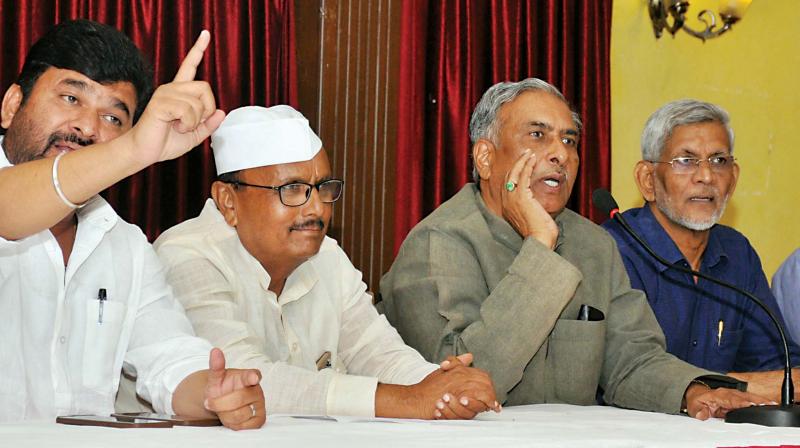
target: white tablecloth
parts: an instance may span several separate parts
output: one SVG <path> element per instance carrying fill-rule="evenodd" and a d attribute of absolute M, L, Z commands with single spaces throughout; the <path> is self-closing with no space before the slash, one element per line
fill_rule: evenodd
<path fill-rule="evenodd" d="M 563 405 L 533 405 L 505 408 L 501 414 L 485 413 L 474 421 L 458 421 L 374 420 L 343 418 L 338 421 L 277 416 L 272 416 L 261 430 L 236 432 L 222 428 L 119 429 L 60 425 L 50 422 L 28 422 L 0 424 L 0 447 L 35 447 L 56 446 L 66 448 L 110 447 L 115 448 L 140 447 L 223 447 L 254 446 L 269 448 L 306 446 L 313 447 L 389 447 L 402 446 L 448 448 L 476 447 L 487 448 L 521 446 L 572 447 L 579 446 L 602 447 L 707 447 L 759 445 L 763 446 L 800 445 L 800 428 L 770 428 L 746 424 L 727 424 L 717 419 L 701 422 L 690 418 L 596 406 L 586 407 Z"/>

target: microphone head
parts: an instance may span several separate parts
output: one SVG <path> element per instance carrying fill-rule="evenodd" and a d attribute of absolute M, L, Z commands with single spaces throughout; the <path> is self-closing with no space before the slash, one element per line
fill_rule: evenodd
<path fill-rule="evenodd" d="M 613 217 L 614 212 L 618 210 L 618 205 L 611 194 L 607 189 L 599 188 L 593 191 L 592 197 L 594 205 L 600 210 L 608 216 Z"/>

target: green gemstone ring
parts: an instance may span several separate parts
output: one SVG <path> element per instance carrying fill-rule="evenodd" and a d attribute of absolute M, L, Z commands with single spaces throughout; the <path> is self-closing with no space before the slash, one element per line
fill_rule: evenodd
<path fill-rule="evenodd" d="M 516 187 L 516 183 L 510 181 L 505 184 L 505 188 L 508 192 L 512 192 L 514 191 Z"/>

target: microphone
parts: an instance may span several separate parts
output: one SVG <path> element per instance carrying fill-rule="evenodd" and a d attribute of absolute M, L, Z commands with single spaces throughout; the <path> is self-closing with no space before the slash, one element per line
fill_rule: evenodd
<path fill-rule="evenodd" d="M 784 354 L 784 376 L 781 391 L 781 405 L 755 406 L 733 410 L 727 413 L 725 421 L 731 423 L 752 423 L 760 425 L 769 426 L 800 427 L 800 406 L 794 404 L 794 387 L 791 374 L 791 364 L 787 339 L 782 326 L 772 311 L 759 299 L 752 294 L 736 286 L 708 275 L 668 261 L 655 252 L 630 226 L 619 211 L 618 206 L 611 193 L 604 189 L 596 189 L 592 196 L 595 206 L 617 222 L 646 252 L 660 263 L 671 268 L 706 280 L 746 296 L 766 312 L 777 329 L 782 342 Z"/>

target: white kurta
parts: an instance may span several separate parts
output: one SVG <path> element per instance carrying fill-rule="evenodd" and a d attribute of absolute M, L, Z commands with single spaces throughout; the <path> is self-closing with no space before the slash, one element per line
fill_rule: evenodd
<path fill-rule="evenodd" d="M 162 412 L 172 412 L 172 393 L 181 380 L 194 371 L 207 368 L 210 344 L 194 336 L 191 326 L 165 281 L 162 265 L 139 228 L 123 221 L 102 197 L 96 196 L 84 208 L 77 210 L 78 224 L 75 242 L 66 269 L 59 245 L 49 229 L 15 242 L 0 238 L 0 315 L 4 321 L 0 328 L 0 421 L 50 418 L 66 414 L 107 414 L 112 412 L 122 368 L 137 375 L 137 392 Z M 100 287 L 108 290 L 101 323 L 98 296 Z M 11 165 L 0 150 L 0 169 Z"/>
<path fill-rule="evenodd" d="M 232 367 L 261 369 L 268 413 L 282 413 L 373 416 L 377 383 L 416 384 L 439 367 L 425 361 L 415 350 L 405 345 L 395 330 L 375 311 L 360 272 L 354 268 L 335 240 L 326 237 L 318 254 L 301 265 L 289 276 L 280 297 L 268 290 L 270 277 L 259 262 L 244 248 L 235 230 L 227 224 L 210 198 L 199 216 L 176 226 L 164 233 L 155 243 L 156 250 L 167 268 L 167 277 L 198 333 L 223 349 Z M 317 372 L 316 363 L 325 352 L 331 353 L 331 367 Z"/>

